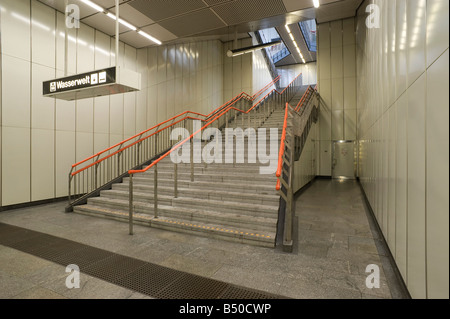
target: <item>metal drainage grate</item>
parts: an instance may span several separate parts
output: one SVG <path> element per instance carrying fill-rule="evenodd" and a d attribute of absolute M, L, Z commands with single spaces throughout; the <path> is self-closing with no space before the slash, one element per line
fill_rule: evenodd
<path fill-rule="evenodd" d="M 285 297 L 270 294 L 187 273 L 118 254 L 47 234 L 10 225 L 0 223 L 0 244 L 65 266 L 72 264 L 78 265 L 83 273 L 149 296 L 162 299 L 277 299 Z"/>

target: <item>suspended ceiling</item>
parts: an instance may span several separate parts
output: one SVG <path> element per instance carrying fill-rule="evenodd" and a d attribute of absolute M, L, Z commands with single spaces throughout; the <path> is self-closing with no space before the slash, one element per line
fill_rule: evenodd
<path fill-rule="evenodd" d="M 321 7 L 317 10 L 313 8 L 312 0 L 163 0 L 119 0 L 120 7 L 119 12 L 121 18 L 158 39 L 165 44 L 189 40 L 212 39 L 218 39 L 224 42 L 240 38 L 248 37 L 248 32 L 274 27 L 279 27 L 305 20 L 314 19 L 319 23 L 355 16 L 356 11 L 362 0 L 321 0 Z M 77 4 L 80 8 L 80 21 L 111 36 L 115 35 L 115 21 L 78 0 L 68 0 L 69 4 Z M 136 48 L 140 48 L 156 45 L 152 42 L 124 26 L 120 25 L 120 40 Z M 40 0 L 39 1 L 56 9 L 61 12 L 65 12 L 65 0 Z M 115 0 L 91 0 L 110 12 L 115 14 Z M 303 40 L 296 35 L 296 39 L 300 46 Z"/>

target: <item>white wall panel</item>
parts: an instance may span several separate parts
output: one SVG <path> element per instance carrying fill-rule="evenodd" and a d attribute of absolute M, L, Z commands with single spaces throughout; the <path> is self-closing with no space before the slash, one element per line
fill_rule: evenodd
<path fill-rule="evenodd" d="M 420 75 L 425 71 L 426 65 L 426 0 L 409 0 L 407 6 L 408 43 L 407 59 L 408 69 L 408 86 L 411 86 L 412 83 L 417 80 Z"/>
<path fill-rule="evenodd" d="M 55 165 L 56 183 L 56 192 L 55 196 L 57 197 L 68 196 L 68 175 L 72 164 L 76 163 L 75 152 L 75 132 L 65 131 L 58 131 L 57 129 L 56 134 L 55 153 L 56 161 Z"/>
<path fill-rule="evenodd" d="M 449 20 L 448 16 L 449 8 L 449 1 L 445 0 L 428 0 L 427 3 L 426 35 L 427 59 L 427 68 L 449 47 Z"/>
<path fill-rule="evenodd" d="M 344 110 L 344 139 L 347 140 L 356 140 L 357 138 L 357 111 L 358 110 L 355 109 L 351 110 Z"/>
<path fill-rule="evenodd" d="M 76 162 L 81 161 L 90 156 L 94 154 L 93 141 L 93 133 L 87 132 L 76 132 L 76 144 L 75 142 L 76 150 Z"/>
<path fill-rule="evenodd" d="M 427 290 L 429 298 L 449 298 L 449 194 L 449 89 L 449 52 L 448 48 L 440 58 L 430 66 L 427 76 L 427 102 L 426 125 L 427 146 L 426 171 L 427 175 L 426 186 L 426 194 L 427 198 L 426 207 L 427 221 L 426 237 L 427 251 Z"/>
<path fill-rule="evenodd" d="M 355 64 L 356 58 L 356 49 L 355 45 L 347 45 L 343 47 L 343 69 L 344 77 L 355 77 L 356 75 L 356 62 Z"/>
<path fill-rule="evenodd" d="M 111 66 L 111 42 L 109 36 L 95 29 L 95 64 L 94 69 L 96 70 L 109 67 Z"/>
<path fill-rule="evenodd" d="M 328 23 L 322 23 L 324 24 L 320 24 L 317 26 L 318 36 L 318 48 L 319 46 L 322 50 L 325 49 L 330 48 L 330 42 L 331 44 L 330 37 L 330 24 Z"/>
<path fill-rule="evenodd" d="M 79 132 L 94 132 L 94 118 L 93 99 L 83 99 L 76 101 L 76 130 Z"/>
<path fill-rule="evenodd" d="M 343 79 L 344 83 L 343 94 L 344 104 L 344 108 L 347 110 L 356 110 L 357 106 L 356 89 L 356 77 L 349 77 Z"/>
<path fill-rule="evenodd" d="M 342 77 L 338 78 L 332 79 L 331 83 L 332 87 L 332 109 L 335 110 L 340 110 L 344 109 L 344 81 Z"/>
<path fill-rule="evenodd" d="M 335 47 L 339 47 L 342 48 L 343 42 L 343 25 L 342 20 L 338 20 L 330 22 L 330 32 L 331 44 L 331 48 Z"/>
<path fill-rule="evenodd" d="M 94 98 L 93 114 L 94 124 L 93 122 L 94 133 L 109 133 L 110 125 L 110 97 L 108 96 L 104 96 L 102 97 L 98 97 Z"/>
<path fill-rule="evenodd" d="M 31 201 L 43 200 L 54 197 L 55 171 L 55 135 L 54 130 L 32 129 L 31 132 Z"/>
<path fill-rule="evenodd" d="M 344 69 L 344 65 L 343 60 L 344 59 L 343 54 L 343 50 L 342 46 L 337 46 L 339 47 L 332 47 L 331 50 L 331 78 L 335 79 L 336 78 L 342 78 Z"/>
<path fill-rule="evenodd" d="M 110 138 L 109 134 L 101 133 L 94 133 L 94 145 L 93 154 L 95 154 L 108 148 L 114 144 L 111 145 L 109 144 Z"/>
<path fill-rule="evenodd" d="M 30 201 L 30 178 L 31 174 L 30 169 L 30 128 L 10 127 L 4 126 L 2 129 L 2 184 L 2 206 L 11 205 Z"/>
<path fill-rule="evenodd" d="M 407 202 L 408 171 L 407 160 L 407 130 L 408 108 L 408 101 L 406 95 L 402 95 L 398 101 L 397 107 L 397 150 L 396 157 L 397 161 L 396 165 L 397 169 L 396 188 L 396 251 L 395 260 L 404 279 L 407 280 L 407 209 L 408 211 Z"/>
<path fill-rule="evenodd" d="M 2 126 L 23 127 L 30 127 L 30 62 L 3 54 L 2 59 Z"/>
<path fill-rule="evenodd" d="M 94 29 L 83 24 L 81 24 L 79 29 L 77 29 L 77 73 L 88 72 L 94 70 L 94 64 L 95 60 L 94 53 L 95 48 L 94 47 Z"/>
<path fill-rule="evenodd" d="M 136 134 L 136 93 L 134 92 L 129 92 L 131 93 L 126 93 L 123 95 L 124 101 L 124 112 L 123 116 L 124 126 L 124 137 L 127 138 Z"/>
<path fill-rule="evenodd" d="M 55 19 L 56 11 L 47 6 L 37 1 L 31 1 L 32 30 L 31 35 L 32 44 L 31 48 L 33 62 L 53 68 L 55 67 L 55 34 L 56 36 L 55 27 Z"/>
<path fill-rule="evenodd" d="M 397 3 L 396 12 L 397 12 L 396 19 L 397 23 L 396 32 L 396 78 L 397 98 L 404 93 L 407 87 L 407 45 L 408 39 L 407 35 L 408 30 L 406 6 L 407 0 L 397 0 L 396 3 Z"/>
<path fill-rule="evenodd" d="M 137 59 L 137 52 L 136 48 L 134 48 L 126 44 L 125 43 L 124 50 L 125 48 L 124 63 L 124 67 L 129 70 L 136 71 Z"/>
<path fill-rule="evenodd" d="M 344 111 L 342 110 L 333 110 L 332 113 L 332 140 L 344 140 Z"/>
<path fill-rule="evenodd" d="M 369 142 L 361 142 L 360 171 L 362 184 L 402 275 L 413 298 L 448 298 L 449 239 L 448 218 L 448 178 L 441 178 L 448 175 L 448 27 L 448 1 L 418 0 L 377 1 L 382 13 L 380 29 L 367 29 L 365 22 L 366 15 L 364 8 L 371 1 L 365 1 L 358 12 L 357 25 L 357 71 L 358 135 Z"/>
<path fill-rule="evenodd" d="M 112 134 L 116 134 L 123 135 L 124 129 L 123 125 L 124 125 L 123 121 L 124 103 L 124 99 L 123 95 L 111 95 L 110 98 L 110 131 L 108 131 Z"/>
<path fill-rule="evenodd" d="M 425 116 L 426 96 L 426 76 L 422 75 L 411 87 L 408 91 L 408 186 L 408 277 L 408 285 L 411 295 L 415 298 L 426 298 L 426 280 L 425 276 L 426 269 L 425 214 L 425 161 L 426 157 L 425 124 L 424 120 Z"/>
<path fill-rule="evenodd" d="M 60 77 L 64 77 L 65 59 L 66 54 L 65 51 L 65 33 L 66 29 L 65 22 L 65 17 L 63 13 L 57 12 L 56 14 L 57 18 L 56 39 L 56 66 L 57 70 L 62 71 L 56 76 Z M 72 29 L 67 29 L 68 33 L 68 49 L 67 56 L 68 66 L 67 75 L 76 74 L 77 60 L 77 28 L 70 28 Z"/>
<path fill-rule="evenodd" d="M 31 115 L 32 127 L 36 128 L 53 130 L 55 125 L 55 99 L 42 96 L 42 82 L 55 77 L 55 69 L 37 64 L 32 64 L 31 77 L 32 75 L 32 86 L 31 93 L 32 97 L 31 106 Z"/>
<path fill-rule="evenodd" d="M 3 0 L 0 5 L 3 7 L 1 21 L 2 39 L 2 54 L 16 57 L 30 62 L 30 46 L 31 42 L 30 37 L 30 0 L 25 0 L 7 1 Z M 2 66 L 6 66 L 4 62 Z"/>
<path fill-rule="evenodd" d="M 389 211 L 388 220 L 388 233 L 386 239 L 390 249 L 393 255 L 395 256 L 396 252 L 395 229 L 396 227 L 396 171 L 397 167 L 396 162 L 396 147 L 397 149 L 396 140 L 397 108 L 397 106 L 395 103 L 389 110 L 389 136 L 388 143 L 389 141 L 388 162 L 388 213 Z"/>

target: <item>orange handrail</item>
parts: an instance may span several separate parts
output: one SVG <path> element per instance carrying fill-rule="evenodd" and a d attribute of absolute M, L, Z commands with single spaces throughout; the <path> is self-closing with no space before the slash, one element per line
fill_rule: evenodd
<path fill-rule="evenodd" d="M 285 141 L 286 137 L 286 133 L 288 114 L 288 109 L 289 103 L 286 103 L 285 117 L 284 118 L 282 135 L 281 139 L 279 156 L 278 161 L 278 166 L 276 174 L 277 178 L 281 176 L 282 168 L 282 156 L 284 155 Z"/>
<path fill-rule="evenodd" d="M 278 192 L 281 188 L 281 183 L 280 179 L 282 172 L 282 164 L 283 166 L 282 160 L 285 150 L 285 145 L 286 133 L 287 123 L 288 113 L 289 103 L 286 103 L 286 110 L 285 117 L 283 125 L 283 131 L 281 140 L 279 156 L 278 161 L 278 167 L 276 173 L 277 180 L 276 189 Z M 304 102 L 309 95 L 313 93 L 311 92 L 317 91 L 317 84 L 316 86 L 313 90 L 311 85 L 308 88 L 303 95 L 295 109 L 296 112 L 302 107 Z"/>
<path fill-rule="evenodd" d="M 107 159 L 119 153 L 124 151 L 129 148 L 143 141 L 172 126 L 186 119 L 198 120 L 203 122 L 207 121 L 203 119 L 187 116 L 183 118 L 174 123 L 173 123 L 166 127 L 155 132 L 150 135 L 140 139 L 124 147 L 102 158 L 97 160 L 97 161 L 86 166 L 70 174 L 73 176 L 76 175 L 85 170 L 93 166 L 98 164 Z"/>
<path fill-rule="evenodd" d="M 248 110 L 244 111 L 231 106 L 235 103 L 233 103 L 226 109 L 212 119 L 205 125 L 192 134 L 188 137 L 182 141 L 178 143 L 167 152 L 149 165 L 143 169 L 139 170 L 129 170 L 128 173 L 130 174 L 143 173 L 147 171 L 151 168 L 156 165 L 174 151 L 181 147 L 185 143 L 190 140 L 196 135 L 202 131 L 213 123 L 225 114 L 231 110 L 235 110 L 244 114 L 249 114 L 252 110 L 258 106 L 260 102 L 261 102 L 274 91 L 280 94 L 275 88 L 267 94 Z M 302 74 L 300 74 L 281 92 L 283 92 Z"/>
<path fill-rule="evenodd" d="M 281 76 L 280 74 L 278 77 L 277 77 L 271 82 L 265 86 L 251 97 L 254 99 L 258 96 L 260 95 L 271 86 L 273 85 L 280 80 Z"/>
<path fill-rule="evenodd" d="M 273 80 L 268 84 L 261 90 L 256 93 L 252 96 L 251 96 L 245 92 L 240 93 L 231 99 L 208 114 L 207 115 L 191 111 L 186 111 L 175 116 L 152 127 L 134 135 L 128 138 L 93 155 L 87 158 L 72 165 L 72 169 L 86 162 L 87 161 L 99 156 L 106 152 L 107 152 L 115 148 L 154 129 L 170 121 L 172 121 L 179 117 L 189 113 L 194 115 L 201 116 L 207 118 L 234 100 L 239 100 L 245 98 L 250 101 L 253 101 L 256 97 L 260 95 L 262 90 L 264 90 L 278 81 L 282 76 L 278 76 L 277 78 Z"/>

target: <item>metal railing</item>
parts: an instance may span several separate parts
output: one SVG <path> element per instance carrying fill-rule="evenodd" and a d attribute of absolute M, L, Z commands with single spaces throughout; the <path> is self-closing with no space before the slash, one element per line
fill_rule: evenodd
<path fill-rule="evenodd" d="M 284 209 L 282 230 L 283 242 L 283 250 L 292 252 L 293 244 L 292 233 L 293 235 L 293 219 L 295 215 L 294 186 L 294 162 L 299 160 L 307 140 L 312 124 L 318 121 L 318 113 L 320 109 L 320 100 L 317 91 L 310 86 L 305 93 L 296 107 L 293 107 L 286 103 L 285 115 L 278 162 L 278 168 L 276 173 L 277 179 L 276 189 L 284 202 L 282 206 Z"/>
<path fill-rule="evenodd" d="M 99 194 L 101 190 L 108 189 L 115 183 L 120 182 L 127 176 L 130 169 L 135 169 L 149 164 L 153 160 L 171 148 L 175 144 L 170 138 L 171 130 L 178 128 L 192 130 L 194 121 L 208 122 L 226 109 L 232 105 L 241 108 L 248 108 L 254 100 L 258 98 L 279 80 L 279 76 L 260 90 L 251 96 L 246 93 L 242 92 L 210 113 L 205 114 L 189 111 L 184 112 L 154 126 L 81 161 L 73 164 L 69 173 L 68 190 L 68 205 L 65 211 L 70 212 L 74 206 L 86 203 L 88 198 Z M 216 123 L 221 127 L 225 125 L 225 119 L 223 118 Z"/>
<path fill-rule="evenodd" d="M 283 105 L 293 97 L 302 83 L 302 78 L 300 73 L 282 92 L 278 92 L 276 89 L 272 90 L 251 107 L 241 109 L 234 104 L 230 105 L 204 123 L 202 127 L 198 129 L 189 136 L 174 144 L 171 149 L 166 152 L 143 169 L 133 169 L 128 171 L 129 179 L 129 233 L 133 235 L 133 217 L 134 213 L 133 182 L 133 175 L 144 173 L 153 169 L 153 218 L 158 219 L 158 164 L 172 153 L 176 151 L 186 143 L 190 143 L 190 181 L 195 182 L 194 155 L 194 138 L 201 138 L 203 131 L 209 127 L 215 127 L 219 129 L 226 128 L 233 121 L 237 123 L 239 116 L 242 124 L 246 124 L 250 127 L 260 127 L 273 112 L 278 105 Z M 175 161 L 173 171 L 173 197 L 177 199 L 178 193 L 178 165 Z M 220 125 L 221 121 L 224 121 L 224 126 Z"/>

